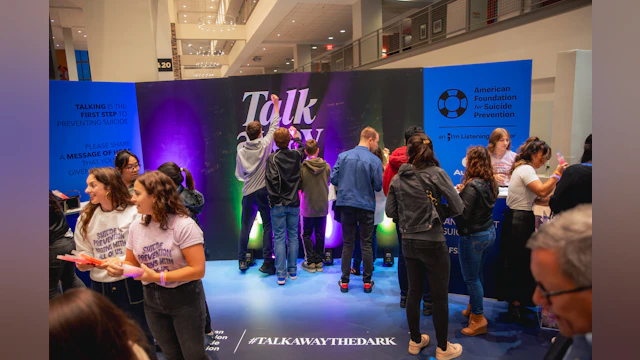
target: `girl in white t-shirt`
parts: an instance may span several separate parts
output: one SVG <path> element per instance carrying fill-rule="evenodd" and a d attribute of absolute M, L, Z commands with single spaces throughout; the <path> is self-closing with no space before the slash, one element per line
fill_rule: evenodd
<path fill-rule="evenodd" d="M 141 267 L 145 272 L 135 279 L 141 281 L 144 286 L 145 310 L 150 328 L 158 344 L 168 359 L 178 359 L 195 360 L 209 359 L 205 351 L 204 332 L 205 323 L 204 292 L 201 280 L 205 273 L 205 257 L 203 247 L 203 232 L 193 219 L 189 217 L 189 212 L 180 198 L 173 180 L 160 171 L 150 171 L 138 177 L 135 183 L 133 201 L 142 217 L 131 225 L 127 246 L 125 264 Z M 120 264 L 114 264 L 108 270 L 118 276 L 124 272 Z"/>
<path fill-rule="evenodd" d="M 491 133 L 487 149 L 491 157 L 492 166 L 495 179 L 499 186 L 504 187 L 510 186 L 509 185 L 511 174 L 511 170 L 517 154 L 511 150 L 511 140 L 509 132 L 503 128 L 497 128 Z"/>
<path fill-rule="evenodd" d="M 77 251 L 104 261 L 102 266 L 85 265 L 77 264 L 79 271 L 90 271 L 91 285 L 92 289 L 104 295 L 138 323 L 145 332 L 149 342 L 153 345 L 153 337 L 149 329 L 144 311 L 142 285 L 132 279 L 117 275 L 110 274 L 107 269 L 112 263 L 120 263 L 125 259 L 126 251 L 126 242 L 128 237 L 130 226 L 139 216 L 131 201 L 131 196 L 120 175 L 116 169 L 108 167 L 90 169 L 85 192 L 90 196 L 90 202 L 83 209 L 78 219 L 74 236 Z M 149 351 L 149 355 L 152 359 L 156 358 L 155 351 Z"/>
<path fill-rule="evenodd" d="M 508 191 L 507 202 L 508 209 L 505 215 L 501 235 L 501 254 L 504 258 L 505 266 L 503 283 L 499 291 L 503 291 L 499 299 L 509 301 L 509 318 L 514 322 L 528 319 L 523 313 L 524 307 L 533 305 L 532 298 L 536 285 L 530 270 L 530 250 L 526 248 L 526 243 L 535 230 L 535 219 L 532 209 L 536 198 L 550 195 L 568 165 L 559 165 L 550 179 L 543 184 L 536 174 L 536 170 L 545 164 L 551 156 L 551 148 L 543 141 L 536 137 L 530 137 L 520 148 L 511 172 L 511 178 Z"/>

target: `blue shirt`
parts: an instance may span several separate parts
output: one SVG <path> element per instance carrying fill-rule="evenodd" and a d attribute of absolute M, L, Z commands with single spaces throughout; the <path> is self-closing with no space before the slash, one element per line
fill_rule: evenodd
<path fill-rule="evenodd" d="M 380 159 L 363 146 L 358 146 L 353 149 L 341 153 L 331 173 L 330 182 L 338 188 L 337 195 L 336 206 L 347 206 L 375 212 L 376 205 L 375 196 L 375 192 L 382 190 L 382 164 Z"/>

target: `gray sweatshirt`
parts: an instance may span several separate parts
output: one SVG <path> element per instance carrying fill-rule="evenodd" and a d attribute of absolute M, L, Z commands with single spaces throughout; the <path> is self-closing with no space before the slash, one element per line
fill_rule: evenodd
<path fill-rule="evenodd" d="M 238 151 L 236 159 L 236 168 L 235 175 L 237 179 L 244 182 L 243 191 L 245 197 L 266 186 L 265 179 L 265 169 L 268 156 L 271 152 L 271 147 L 274 133 L 279 126 L 280 118 L 278 113 L 274 111 L 269 129 L 266 135 L 255 139 L 246 141 Z"/>

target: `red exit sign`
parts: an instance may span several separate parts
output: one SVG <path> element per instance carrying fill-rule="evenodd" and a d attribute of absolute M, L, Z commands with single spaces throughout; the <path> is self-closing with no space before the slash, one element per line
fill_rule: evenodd
<path fill-rule="evenodd" d="M 333 46 L 332 44 L 328 44 L 327 46 L 326 44 L 326 50 L 333 50 Z"/>

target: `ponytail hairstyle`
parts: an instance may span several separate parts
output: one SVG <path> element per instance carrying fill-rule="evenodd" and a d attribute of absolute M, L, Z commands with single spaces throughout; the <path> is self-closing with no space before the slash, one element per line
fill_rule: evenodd
<path fill-rule="evenodd" d="M 122 211 L 132 204 L 130 192 L 123 181 L 120 173 L 115 168 L 109 167 L 105 167 L 101 168 L 94 168 L 89 170 L 89 174 L 93 175 L 99 183 L 109 190 L 109 196 L 114 210 Z M 86 241 L 87 229 L 89 224 L 97 208 L 101 206 L 100 204 L 96 204 L 88 203 L 81 212 L 81 224 L 80 233 Z"/>
<path fill-rule="evenodd" d="M 515 161 L 510 172 L 512 174 L 516 168 L 522 165 L 529 164 L 533 160 L 533 156 L 539 152 L 543 152 L 543 156 L 547 158 L 548 161 L 551 157 L 551 149 L 549 145 L 535 136 L 533 136 L 526 140 L 524 144 L 518 149 L 518 153 L 515 159 Z"/>
<path fill-rule="evenodd" d="M 183 203 L 177 191 L 176 185 L 170 177 L 159 171 L 144 172 L 136 181 L 144 187 L 148 195 L 154 199 L 152 207 L 153 215 L 143 215 L 142 222 L 145 226 L 151 222 L 152 217 L 158 220 L 160 224 L 161 230 L 168 230 L 168 218 L 171 213 L 180 216 L 189 217 L 190 213 Z"/>
<path fill-rule="evenodd" d="M 193 177 L 189 170 L 185 168 L 181 168 L 173 162 L 166 162 L 159 167 L 158 170 L 171 178 L 177 187 L 183 183 L 185 179 L 182 174 L 183 170 L 186 175 L 186 184 L 188 189 L 192 191 L 195 190 L 195 185 Z"/>
<path fill-rule="evenodd" d="M 409 158 L 409 163 L 413 165 L 416 169 L 421 170 L 433 166 L 440 166 L 440 162 L 436 159 L 431 139 L 424 133 L 417 133 L 410 137 L 407 146 L 407 155 Z"/>
<path fill-rule="evenodd" d="M 466 168 L 463 179 L 464 186 L 474 178 L 478 178 L 486 182 L 489 182 L 493 194 L 496 198 L 498 194 L 498 185 L 494 177 L 491 160 L 489 152 L 485 147 L 479 146 L 472 146 L 468 151 L 466 156 L 467 162 Z"/>
<path fill-rule="evenodd" d="M 581 158 L 581 163 L 592 161 L 592 134 L 590 134 L 585 141 L 583 154 Z"/>

